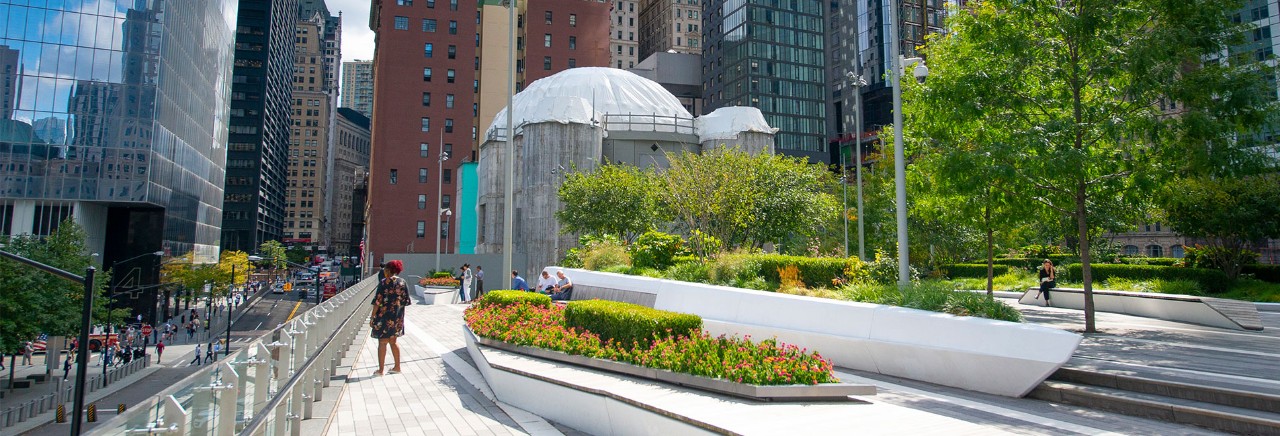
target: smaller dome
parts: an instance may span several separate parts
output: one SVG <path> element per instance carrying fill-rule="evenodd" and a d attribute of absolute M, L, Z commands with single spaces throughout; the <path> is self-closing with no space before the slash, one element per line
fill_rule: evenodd
<path fill-rule="evenodd" d="M 678 99 L 658 83 L 625 70 L 602 67 L 582 67 L 569 69 L 536 81 L 513 97 L 516 115 L 515 126 L 536 122 L 589 123 L 602 121 L 603 115 L 651 115 L 692 119 L 692 115 L 681 105 Z M 503 108 L 496 116 L 486 131 L 486 138 L 499 129 L 505 129 L 507 109 Z"/>
<path fill-rule="evenodd" d="M 735 139 L 742 132 L 756 132 L 773 134 L 777 132 L 777 128 L 770 127 L 759 109 L 754 107 L 735 106 L 731 107 L 723 107 L 697 118 L 695 122 L 700 141 L 717 140 L 726 140 Z"/>

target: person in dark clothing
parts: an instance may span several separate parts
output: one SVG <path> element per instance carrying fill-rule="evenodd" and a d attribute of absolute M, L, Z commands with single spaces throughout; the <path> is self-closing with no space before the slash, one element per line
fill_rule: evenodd
<path fill-rule="evenodd" d="M 1046 306 L 1051 306 L 1050 292 L 1056 285 L 1056 271 L 1050 259 L 1045 259 L 1039 272 L 1040 285 L 1040 289 L 1035 298 L 1038 299 L 1042 294 L 1045 298 Z"/>
<path fill-rule="evenodd" d="M 65 359 L 63 363 L 63 369 L 64 373 L 63 380 L 67 380 L 71 366 L 71 354 L 68 354 Z"/>

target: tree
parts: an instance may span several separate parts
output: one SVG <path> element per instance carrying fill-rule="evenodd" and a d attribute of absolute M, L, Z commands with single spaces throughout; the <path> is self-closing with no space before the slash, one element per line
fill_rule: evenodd
<path fill-rule="evenodd" d="M 686 152 L 667 156 L 671 166 L 661 174 L 659 199 L 673 215 L 679 227 L 691 233 L 696 230 L 718 239 L 728 248 L 744 246 L 759 247 L 766 243 L 777 243 L 789 237 L 813 237 L 824 222 L 839 212 L 839 203 L 830 191 L 835 182 L 831 173 L 821 166 L 807 164 L 803 159 L 767 154 L 752 155 L 737 149 L 721 147 L 699 154 Z"/>
<path fill-rule="evenodd" d="M 0 351 L 12 353 L 18 351 L 22 342 L 35 339 L 38 334 L 67 335 L 79 331 L 84 290 L 83 284 L 75 283 L 23 264 L 0 258 Z M 77 274 L 83 274 L 92 261 L 85 245 L 86 235 L 82 227 L 70 219 L 61 222 L 52 234 L 44 237 L 28 235 L 5 238 L 3 250 Z M 106 289 L 110 280 L 110 273 L 100 270 L 95 276 L 94 319 L 99 322 L 107 319 L 106 302 Z"/>
<path fill-rule="evenodd" d="M 301 247 L 296 246 L 286 249 L 286 257 L 288 261 L 297 264 L 306 264 L 310 255 L 309 251 Z"/>
<path fill-rule="evenodd" d="M 273 269 L 282 269 L 287 267 L 287 259 L 288 261 L 287 251 L 279 241 L 269 240 L 261 244 L 259 248 L 259 254 L 269 266 Z"/>
<path fill-rule="evenodd" d="M 1169 224 L 1182 235 L 1206 239 L 1210 249 L 1202 251 L 1212 265 L 1221 270 L 1233 281 L 1240 273 L 1241 267 L 1254 261 L 1254 254 L 1247 250 L 1249 244 L 1256 241 L 1280 237 L 1280 174 L 1272 174 L 1234 178 L 1190 177 L 1166 186 L 1162 196 L 1165 214 Z"/>
<path fill-rule="evenodd" d="M 948 23 L 950 33 L 931 39 L 926 49 L 930 70 L 927 82 L 908 91 L 910 126 L 919 126 L 946 146 L 967 147 L 980 157 L 993 187 L 1013 197 L 1035 202 L 1072 219 L 1079 242 L 1085 292 L 1085 331 L 1095 332 L 1089 236 L 1101 218 L 1132 222 L 1158 179 L 1169 174 L 1176 157 L 1188 157 L 1210 140 L 1253 129 L 1269 108 L 1253 95 L 1262 90 L 1256 67 L 1240 67 L 1205 61 L 1226 52 L 1243 29 L 1228 21 L 1235 2 L 1212 0 L 1165 1 L 1161 0 L 986 0 L 952 16 Z M 1178 102 L 1176 111 L 1167 111 L 1169 102 Z"/>
<path fill-rule="evenodd" d="M 561 224 L 563 233 L 579 233 L 597 236 L 614 235 L 628 242 L 632 241 L 639 235 L 657 226 L 662 220 L 663 213 L 660 209 L 656 198 L 657 178 L 653 170 L 642 170 L 634 166 L 605 164 L 588 173 L 574 172 L 567 175 L 558 192 L 562 207 L 555 215 Z"/>

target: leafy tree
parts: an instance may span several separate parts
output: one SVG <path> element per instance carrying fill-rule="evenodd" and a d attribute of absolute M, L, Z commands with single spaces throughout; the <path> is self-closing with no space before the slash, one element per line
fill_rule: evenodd
<path fill-rule="evenodd" d="M 752 246 L 757 247 L 793 236 L 812 237 L 825 220 L 838 213 L 839 204 L 829 189 L 835 184 L 833 176 L 821 166 L 806 164 L 803 159 L 766 154 L 751 155 L 738 149 L 720 147 L 701 154 L 685 152 L 678 155 L 667 155 L 670 166 L 661 176 L 660 200 L 674 216 L 678 225 L 691 232 L 696 230 L 718 239 L 728 247 Z"/>
<path fill-rule="evenodd" d="M 1161 198 L 1168 223 L 1185 236 L 1206 239 L 1211 249 L 1201 251 L 1211 265 L 1221 270 L 1233 281 L 1240 273 L 1241 267 L 1254 261 L 1256 255 L 1247 249 L 1251 242 L 1280 237 L 1280 174 L 1272 174 L 1234 178 L 1195 177 L 1182 179 L 1166 187 Z"/>
<path fill-rule="evenodd" d="M 273 269 L 283 269 L 287 267 L 287 262 L 288 258 L 287 251 L 279 241 L 269 240 L 261 244 L 259 248 L 259 256 L 264 257 L 263 261 Z"/>
<path fill-rule="evenodd" d="M 562 226 L 561 232 L 595 235 L 615 235 L 628 242 L 633 241 L 640 234 L 654 227 L 663 220 L 655 192 L 657 186 L 655 173 L 651 170 L 642 170 L 634 166 L 605 164 L 588 173 L 574 172 L 567 175 L 558 192 L 562 207 L 555 215 Z"/>
<path fill-rule="evenodd" d="M 1158 179 L 1170 173 L 1180 157 L 1193 156 L 1209 142 L 1222 149 L 1235 146 L 1221 139 L 1255 128 L 1270 109 L 1258 96 L 1263 76 L 1258 68 L 1203 61 L 1225 53 L 1244 29 L 1229 22 L 1228 15 L 1239 3 L 1217 0 L 986 0 L 950 17 L 948 34 L 931 39 L 926 49 L 930 71 L 926 84 L 908 88 L 908 127 L 921 128 L 943 147 L 966 147 L 980 158 L 991 187 L 1021 201 L 1034 201 L 1073 220 L 1079 245 L 1085 294 L 1085 331 L 1095 331 L 1092 285 L 1090 237 L 1104 221 L 1131 222 L 1138 216 L 1144 201 Z M 1170 102 L 1177 102 L 1175 112 L 1167 111 Z"/>
<path fill-rule="evenodd" d="M 17 352 L 22 342 L 35 339 L 42 332 L 51 335 L 70 335 L 79 332 L 84 289 L 82 283 L 73 283 L 62 278 L 20 263 L 6 259 L 0 259 L 0 352 Z M 82 276 L 92 261 L 85 244 L 86 235 L 82 227 L 69 219 L 59 224 L 56 231 L 45 237 L 26 235 L 10 237 L 4 240 L 3 250 Z M 110 273 L 99 270 L 94 277 L 94 320 L 100 322 L 107 319 L 106 302 L 106 289 L 110 280 Z"/>
<path fill-rule="evenodd" d="M 288 261 L 297 264 L 306 264 L 310 255 L 310 252 L 304 248 L 296 246 L 286 249 L 286 257 Z"/>

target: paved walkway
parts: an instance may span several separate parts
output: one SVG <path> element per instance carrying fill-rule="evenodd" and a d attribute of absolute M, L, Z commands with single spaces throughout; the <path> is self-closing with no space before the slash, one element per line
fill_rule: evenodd
<path fill-rule="evenodd" d="M 467 355 L 461 333 L 463 305 L 433 306 L 414 305 L 407 312 L 407 335 L 401 338 L 403 374 L 372 377 L 376 367 L 376 340 L 365 341 L 327 434 L 539 434 L 576 433 L 573 429 L 555 426 L 512 406 L 493 402 L 491 393 Z M 1215 434 L 1209 430 L 1030 399 L 1008 398 L 838 368 L 838 375 L 844 380 L 878 385 L 879 393 L 846 414 L 828 404 L 816 404 L 809 407 L 788 405 L 784 422 L 799 423 L 821 421 L 854 422 L 863 434 L 1119 434 L 1194 435 Z M 1180 350 L 1219 346 L 1244 347 L 1246 354 L 1253 353 L 1258 367 L 1276 359 L 1257 359 L 1280 345 L 1274 332 L 1280 329 L 1280 315 L 1263 315 L 1271 334 L 1237 338 L 1238 343 L 1223 343 L 1223 337 L 1235 332 L 1112 314 L 1099 314 L 1100 335 L 1091 335 L 1080 348 L 1079 356 L 1128 356 L 1130 360 L 1151 362 L 1141 347 L 1150 347 L 1149 353 L 1158 353 L 1162 346 L 1155 341 L 1171 341 Z M 1067 329 L 1080 328 L 1070 310 L 1034 308 L 1026 311 L 1029 321 Z M 779 423 L 763 420 L 759 426 L 733 425 L 747 434 L 775 434 Z M 693 402 L 715 404 L 719 399 L 688 390 L 680 395 L 706 396 Z M 835 427 L 824 425 L 812 428 L 817 433 L 832 432 Z M 754 414 L 733 412 L 739 419 L 751 420 Z M 1183 365 L 1179 357 L 1164 357 L 1172 365 Z M 1237 355 L 1224 355 L 1223 361 L 1235 359 Z"/>

